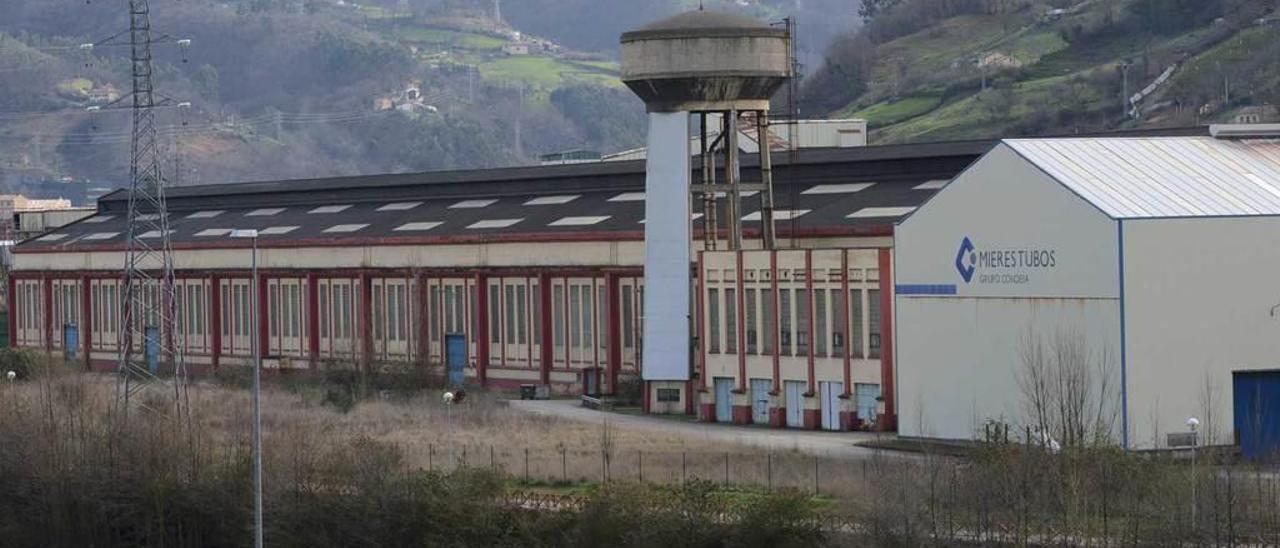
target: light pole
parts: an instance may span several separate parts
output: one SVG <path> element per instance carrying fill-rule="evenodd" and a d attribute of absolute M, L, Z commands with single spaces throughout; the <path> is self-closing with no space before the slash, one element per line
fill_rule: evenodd
<path fill-rule="evenodd" d="M 258 231 L 250 229 L 232 230 L 231 239 L 249 239 L 252 243 L 251 270 L 251 288 L 252 298 L 250 326 L 250 338 L 253 360 L 253 429 L 252 438 L 254 466 L 253 480 L 254 486 L 254 548 L 263 548 L 263 499 L 262 466 L 261 411 L 261 352 L 259 346 L 259 332 L 258 319 L 259 301 L 257 259 Z"/>
<path fill-rule="evenodd" d="M 1192 481 L 1191 486 L 1192 490 L 1191 511 L 1191 521 L 1194 533 L 1197 529 L 1197 477 L 1196 454 L 1199 441 L 1198 434 L 1198 428 L 1200 421 L 1194 417 L 1187 418 L 1186 424 L 1190 429 L 1192 436 L 1191 454 L 1192 458 Z"/>
<path fill-rule="evenodd" d="M 449 460 L 450 474 L 456 469 L 454 445 L 454 439 L 452 421 L 452 410 L 455 400 L 455 394 L 450 391 L 446 391 L 443 395 L 443 399 L 446 409 L 447 434 L 449 439 Z"/>

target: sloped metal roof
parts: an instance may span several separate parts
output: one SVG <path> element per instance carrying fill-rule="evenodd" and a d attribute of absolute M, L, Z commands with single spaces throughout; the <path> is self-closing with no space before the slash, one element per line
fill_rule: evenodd
<path fill-rule="evenodd" d="M 1159 137 L 1016 139 L 1003 141 L 1006 145 L 1109 216 L 1119 219 L 1138 218 L 1280 215 L 1280 139 L 1227 140 L 1201 136 Z"/>
<path fill-rule="evenodd" d="M 547 242 L 587 240 L 642 240 L 645 214 L 643 161 L 618 163 L 393 175 L 179 187 L 168 192 L 172 243 L 181 248 L 236 247 L 239 243 L 222 237 L 232 229 L 257 229 L 267 246 L 297 246 L 435 244 L 498 241 Z M 992 143 L 973 143 L 800 151 L 793 165 L 784 154 L 775 165 L 775 205 L 779 211 L 797 211 L 777 223 L 782 237 L 877 234 L 891 230 L 894 221 L 935 193 L 937 187 L 923 183 L 949 179 L 989 149 Z M 126 237 L 127 194 L 119 191 L 99 201 L 99 214 L 18 244 L 14 252 L 72 252 L 121 249 Z M 744 193 L 742 213 L 747 233 L 759 230 L 759 197 Z M 748 155 L 741 165 L 744 181 L 759 180 L 758 163 Z M 718 216 L 728 215 L 720 199 Z"/>

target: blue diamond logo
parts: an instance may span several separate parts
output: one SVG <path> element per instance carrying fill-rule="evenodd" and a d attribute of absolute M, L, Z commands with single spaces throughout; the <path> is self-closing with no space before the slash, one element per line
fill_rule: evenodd
<path fill-rule="evenodd" d="M 955 260 L 955 265 L 957 270 L 966 283 L 970 283 L 975 272 L 975 265 L 976 263 L 974 255 L 975 247 L 969 238 L 965 237 L 961 244 Z"/>

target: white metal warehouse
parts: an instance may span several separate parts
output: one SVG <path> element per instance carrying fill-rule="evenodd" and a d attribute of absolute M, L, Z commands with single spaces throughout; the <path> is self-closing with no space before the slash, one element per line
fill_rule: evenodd
<path fill-rule="evenodd" d="M 896 233 L 896 349 L 901 433 L 905 436 L 976 440 L 1002 424 L 1020 432 L 1034 432 L 1039 423 L 1031 409 L 1033 368 L 1074 352 L 1087 366 L 1089 417 L 1102 417 L 1101 430 L 1128 448 L 1165 448 L 1192 416 L 1201 420 L 1202 444 L 1240 444 L 1247 454 L 1275 448 L 1280 419 L 1280 324 L 1275 307 L 1280 298 L 1280 126 L 1214 127 L 1213 137 L 1069 138 L 1003 141 L 898 226 Z M 1049 420 L 1049 436 L 1060 431 Z"/>

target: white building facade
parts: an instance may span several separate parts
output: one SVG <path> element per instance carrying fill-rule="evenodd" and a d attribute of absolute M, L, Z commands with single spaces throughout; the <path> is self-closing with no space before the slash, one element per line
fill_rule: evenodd
<path fill-rule="evenodd" d="M 1010 431 L 1014 437 L 1100 435 L 1132 449 L 1166 448 L 1190 416 L 1201 420 L 1201 444 L 1275 443 L 1280 404 L 1280 322 L 1273 307 L 1280 301 L 1280 139 L 1246 135 L 1235 140 L 1206 137 L 1091 138 L 1004 141 L 898 226 L 896 233 L 896 344 L 900 431 L 904 436 L 970 440 Z M 1063 428 L 1065 423 L 1082 425 L 1082 433 Z"/>

